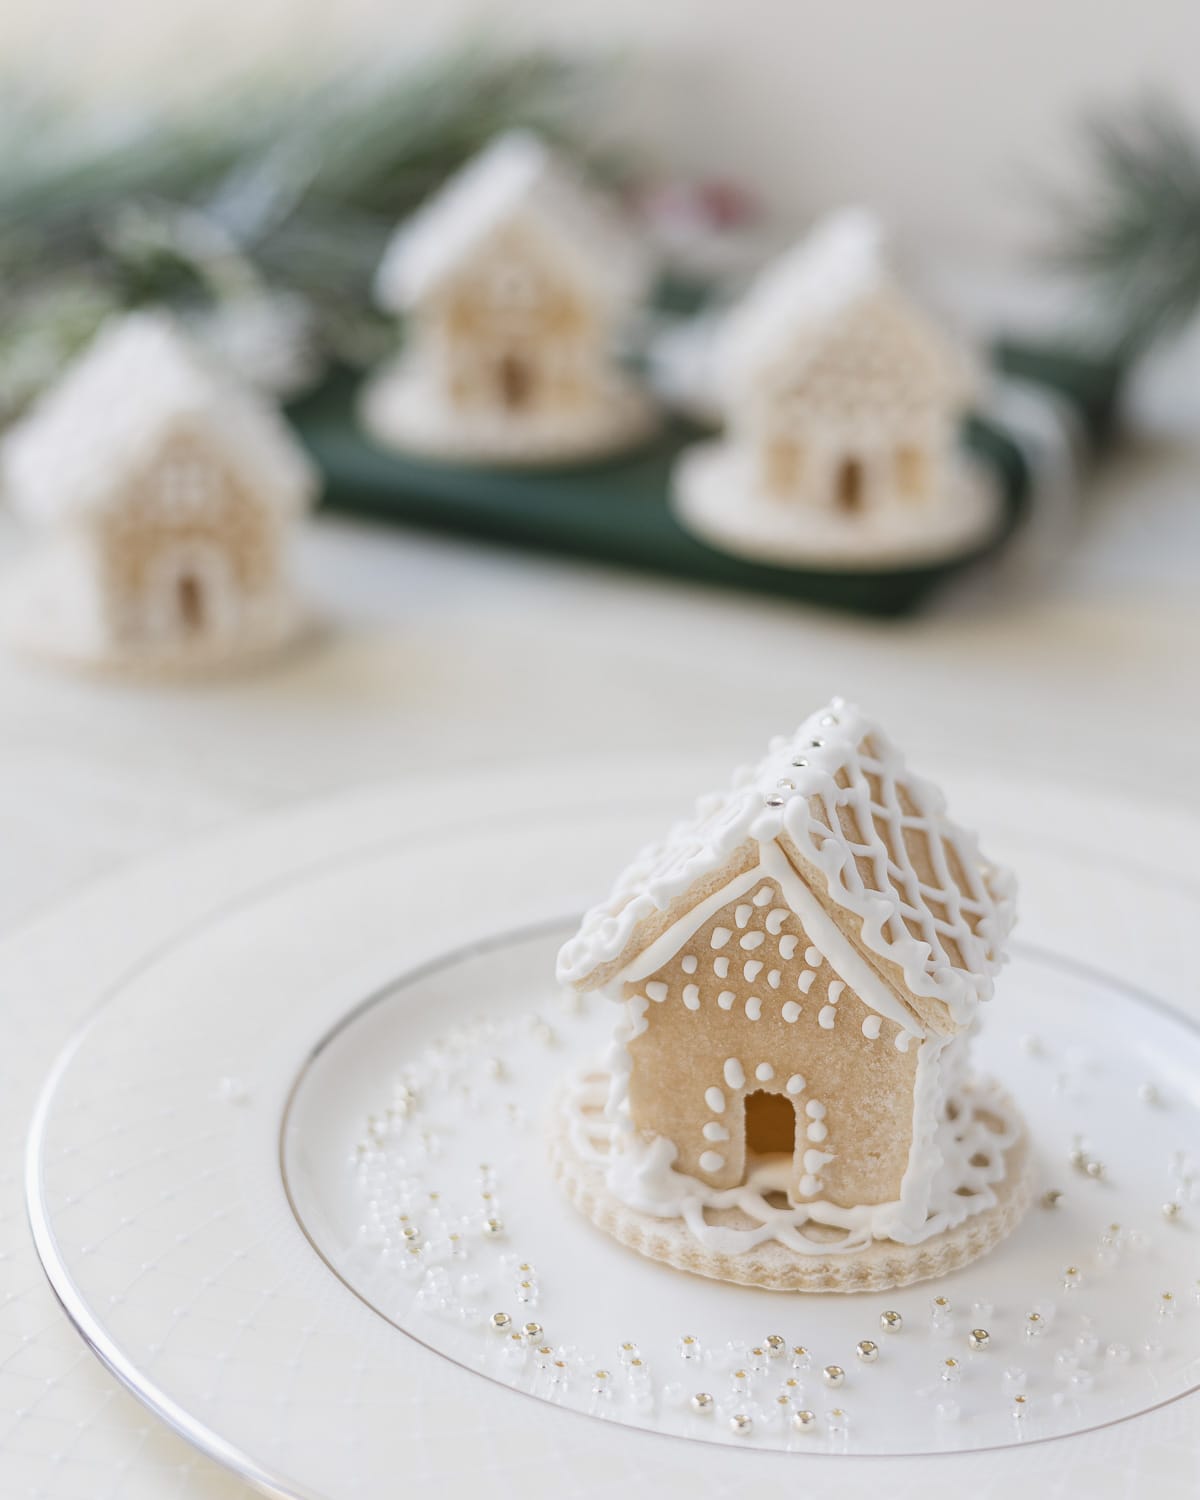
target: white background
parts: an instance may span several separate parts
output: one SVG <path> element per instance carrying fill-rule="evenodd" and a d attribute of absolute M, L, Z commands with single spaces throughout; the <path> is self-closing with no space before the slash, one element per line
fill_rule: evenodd
<path fill-rule="evenodd" d="M 357 51 L 411 53 L 468 33 L 491 32 L 505 47 L 540 41 L 624 56 L 630 77 L 627 93 L 612 110 L 617 123 L 644 133 L 665 162 L 703 173 L 728 173 L 759 187 L 784 222 L 798 226 L 816 212 L 850 198 L 869 201 L 884 213 L 904 242 L 935 243 L 949 256 L 990 256 L 1036 240 L 1045 231 L 1043 184 L 1071 177 L 1074 130 L 1081 112 L 1098 103 L 1129 100 L 1160 85 L 1200 118 L 1194 81 L 1200 46 L 1200 8 L 1187 0 L 937 0 L 849 0 L 841 5 L 796 0 L 477 0 L 339 0 L 104 0 L 8 0 L 0 9 L 0 55 L 20 70 L 57 78 L 94 97 L 124 98 L 153 92 L 179 99 L 215 75 L 258 67 L 281 70 Z"/>

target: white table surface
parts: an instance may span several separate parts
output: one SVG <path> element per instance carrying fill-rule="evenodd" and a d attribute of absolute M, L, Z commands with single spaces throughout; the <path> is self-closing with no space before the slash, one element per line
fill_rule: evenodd
<path fill-rule="evenodd" d="M 1148 439 L 1113 456 L 1091 487 L 1073 549 L 1039 571 L 1013 569 L 913 622 L 862 621 L 412 533 L 322 517 L 305 540 L 300 559 L 308 591 L 328 623 L 321 640 L 266 670 L 228 680 L 166 688 L 64 677 L 3 658 L 0 667 L 0 927 L 13 941 L 47 910 L 106 873 L 257 813 L 367 782 L 539 760 L 560 762 L 572 752 L 631 757 L 678 748 L 743 759 L 835 692 L 857 699 L 884 720 L 920 768 L 981 763 L 1197 810 L 1196 749 L 1200 739 L 1200 449 Z M 121 1497 L 238 1495 L 239 1487 L 157 1427 L 114 1388 L 111 1447 L 124 1468 Z M 0 1495 L 54 1495 L 52 1478 L 32 1472 L 0 1442 Z M 7 517 L 0 524 L 0 575 L 19 556 L 22 540 Z M 0 1335 L 6 1314 L 0 1263 Z"/>

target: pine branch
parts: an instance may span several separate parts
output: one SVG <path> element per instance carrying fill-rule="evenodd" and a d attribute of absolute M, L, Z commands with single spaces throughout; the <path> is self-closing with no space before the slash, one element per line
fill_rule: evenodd
<path fill-rule="evenodd" d="M 1100 338 L 1117 358 L 1131 358 L 1164 336 L 1182 327 L 1200 308 L 1200 137 L 1186 117 L 1163 100 L 1151 101 L 1121 115 L 1094 117 L 1086 126 L 1093 181 L 1085 193 L 1059 203 L 1063 237 L 1050 262 L 1084 284 Z"/>
<path fill-rule="evenodd" d="M 383 246 L 393 226 L 494 133 L 523 124 L 558 138 L 607 75 L 604 67 L 574 65 L 547 55 L 498 60 L 476 47 L 406 69 L 385 62 L 297 88 L 273 88 L 261 80 L 223 91 L 180 117 L 89 118 L 15 87 L 0 88 L 0 415 L 19 406 L 111 309 L 154 300 L 199 307 L 254 288 L 300 299 L 310 310 L 320 354 L 339 359 L 371 358 L 370 330 L 378 327 L 370 283 Z"/>

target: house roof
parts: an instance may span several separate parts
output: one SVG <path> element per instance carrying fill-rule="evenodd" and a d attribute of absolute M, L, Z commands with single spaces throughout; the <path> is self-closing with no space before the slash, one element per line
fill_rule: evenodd
<path fill-rule="evenodd" d="M 543 240 L 577 278 L 616 308 L 633 303 L 643 291 L 648 269 L 643 247 L 607 201 L 592 191 L 538 136 L 517 130 L 500 136 L 450 178 L 443 188 L 397 230 L 385 252 L 376 277 L 377 300 L 390 311 L 404 312 L 427 297 L 496 231 L 515 221 Z"/>
<path fill-rule="evenodd" d="M 910 405 L 926 400 L 962 401 L 971 385 L 967 360 L 898 285 L 888 265 L 884 235 L 878 220 L 864 210 L 850 209 L 829 216 L 804 240 L 764 270 L 728 319 L 723 334 L 720 361 L 729 395 L 763 382 L 793 385 L 823 361 L 826 379 L 820 383 L 838 397 L 858 403 L 894 399 L 897 393 Z"/>
<path fill-rule="evenodd" d="M 775 739 L 760 763 L 737 773 L 727 793 L 700 799 L 694 816 L 673 828 L 664 840 L 643 850 L 619 879 L 609 899 L 586 914 L 577 935 L 561 948 L 559 979 L 587 989 L 619 979 L 624 969 L 703 897 L 713 898 L 745 847 L 777 845 L 814 895 L 843 919 L 870 961 L 915 1011 L 952 1031 L 970 1023 L 980 1002 L 988 1000 L 1015 914 L 1013 879 L 981 856 L 975 837 L 948 818 L 940 790 L 912 773 L 880 727 L 852 706 L 838 699 L 806 720 L 792 737 Z"/>
<path fill-rule="evenodd" d="M 240 385 L 234 376 L 211 364 L 164 313 L 138 311 L 108 322 L 91 345 L 7 438 L 3 451 L 4 486 L 15 506 L 33 520 L 45 522 L 108 507 L 121 499 L 125 483 L 169 431 L 185 426 L 221 451 L 265 501 L 287 511 L 299 511 L 315 497 L 318 483 L 315 469 L 277 411 L 264 397 Z"/>

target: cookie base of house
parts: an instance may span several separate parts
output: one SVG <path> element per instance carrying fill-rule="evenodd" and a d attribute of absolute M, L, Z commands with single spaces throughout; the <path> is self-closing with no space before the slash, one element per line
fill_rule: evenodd
<path fill-rule="evenodd" d="M 400 452 L 444 461 L 498 467 L 536 467 L 590 461 L 637 447 L 651 436 L 659 425 L 652 403 L 632 385 L 614 383 L 604 396 L 573 414 L 555 410 L 541 415 L 503 412 L 472 413 L 446 404 L 432 382 L 401 362 L 385 368 L 364 385 L 357 404 L 360 423 L 371 438 L 384 447 Z"/>
<path fill-rule="evenodd" d="M 0 617 L 0 639 L 8 649 L 29 659 L 69 671 L 92 674 L 171 679 L 248 670 L 317 634 L 317 623 L 296 598 L 286 595 L 271 600 L 270 605 L 228 632 L 125 643 L 113 639 L 78 613 L 78 598 L 58 579 L 54 555 L 32 558 L 11 581 Z"/>
<path fill-rule="evenodd" d="M 714 1252 L 699 1244 L 682 1218 L 663 1219 L 631 1208 L 608 1189 L 603 1163 L 586 1160 L 575 1147 L 562 1110 L 558 1110 L 549 1153 L 554 1174 L 575 1206 L 599 1227 L 622 1244 L 647 1257 L 704 1277 L 772 1290 L 808 1292 L 883 1291 L 942 1276 L 982 1256 L 1015 1228 L 1031 1203 L 1033 1163 L 1025 1130 L 1005 1154 L 1005 1176 L 994 1188 L 995 1202 L 956 1226 L 913 1246 L 876 1240 L 858 1250 L 825 1255 L 799 1253 L 773 1240 L 734 1254 Z"/>
<path fill-rule="evenodd" d="M 962 463 L 949 490 L 928 505 L 899 502 L 873 512 L 843 513 L 809 507 L 767 494 L 755 484 L 748 454 L 727 441 L 699 444 L 683 453 L 672 479 L 671 507 L 681 526 L 718 551 L 784 566 L 863 570 L 934 564 L 968 553 L 988 540 L 996 531 L 1001 517 L 1000 496 L 987 478 Z"/>

